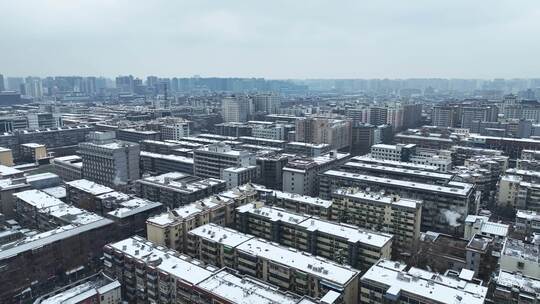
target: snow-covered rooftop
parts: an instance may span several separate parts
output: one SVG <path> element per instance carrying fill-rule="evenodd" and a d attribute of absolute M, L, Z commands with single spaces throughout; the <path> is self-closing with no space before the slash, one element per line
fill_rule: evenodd
<path fill-rule="evenodd" d="M 403 293 L 412 294 L 439 303 L 466 304 L 483 304 L 487 294 L 488 288 L 477 284 L 456 278 L 446 276 L 416 268 L 412 268 L 408 271 L 405 271 L 406 265 L 387 260 L 380 260 L 367 271 L 360 279 L 364 282 L 375 282 L 379 285 L 382 284 L 388 288 L 385 291 L 385 297 L 392 299 L 398 299 Z"/>
<path fill-rule="evenodd" d="M 84 179 L 78 179 L 80 180 L 69 181 L 71 182 L 66 182 L 66 184 L 72 187 L 91 194 L 97 196 L 106 193 L 111 192 L 115 191 L 114 190 L 106 186 Z"/>

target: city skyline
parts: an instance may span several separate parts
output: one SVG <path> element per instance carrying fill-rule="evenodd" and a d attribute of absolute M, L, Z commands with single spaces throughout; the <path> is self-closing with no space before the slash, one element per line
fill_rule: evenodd
<path fill-rule="evenodd" d="M 540 49 L 540 43 L 530 37 L 537 36 L 540 11 L 533 1 L 520 2 L 520 6 L 508 1 L 491 2 L 487 11 L 485 4 L 455 1 L 445 3 L 421 2 L 404 4 L 384 1 L 375 3 L 345 2 L 338 6 L 325 2 L 310 2 L 310 7 L 299 3 L 252 3 L 237 1 L 220 4 L 205 2 L 192 3 L 165 1 L 150 4 L 130 1 L 77 1 L 29 1 L 25 2 L 3 2 L 0 7 L 5 13 L 0 23 L 0 33 L 5 41 L 0 52 L 0 63 L 3 75 L 102 75 L 108 77 L 125 74 L 141 76 L 154 74 L 166 77 L 200 75 L 204 77 L 262 77 L 270 79 L 369 78 L 535 78 L 540 67 L 534 56 Z M 39 12 L 38 16 L 28 12 Z"/>

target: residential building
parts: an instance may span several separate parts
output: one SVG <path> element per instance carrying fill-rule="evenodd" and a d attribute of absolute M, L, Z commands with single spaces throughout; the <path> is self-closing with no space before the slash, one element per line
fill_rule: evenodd
<path fill-rule="evenodd" d="M 101 184 L 112 187 L 123 188 L 140 178 L 139 167 L 140 149 L 139 144 L 114 140 L 114 132 L 93 132 L 88 138 L 92 141 L 79 144 L 79 153 L 83 161 L 82 172 L 83 177 Z"/>
<path fill-rule="evenodd" d="M 184 148 L 184 145 L 182 143 L 168 140 L 168 141 L 143 140 L 139 143 L 141 147 L 141 151 L 144 151 L 154 153 L 163 154 L 167 155 L 168 154 L 175 154 L 174 151 L 180 148 Z M 197 148 L 201 146 L 200 144 L 196 144 L 188 143 L 189 146 L 193 146 Z"/>
<path fill-rule="evenodd" d="M 258 166 L 248 166 L 246 167 L 232 167 L 223 169 L 221 175 L 222 175 L 221 179 L 227 182 L 227 188 L 232 188 L 248 183 L 255 182 L 258 177 Z"/>
<path fill-rule="evenodd" d="M 503 175 L 500 180 L 498 186 L 497 203 L 499 206 L 536 211 L 540 211 L 540 184 L 535 182 L 524 182 L 523 177 L 515 175 Z"/>
<path fill-rule="evenodd" d="M 296 136 L 295 141 L 302 142 L 319 144 L 323 143 L 328 144 L 334 149 L 345 149 L 349 147 L 351 143 L 351 121 L 319 117 L 309 117 L 307 118 L 301 118 L 296 120 Z"/>
<path fill-rule="evenodd" d="M 144 173 L 157 174 L 162 174 L 167 173 L 172 171 L 190 174 L 194 174 L 194 159 L 190 157 L 182 156 L 171 154 L 162 154 L 149 152 L 145 151 L 140 151 L 140 165 L 141 169 Z"/>
<path fill-rule="evenodd" d="M 220 179 L 222 170 L 231 167 L 244 167 L 256 165 L 256 160 L 255 155 L 246 151 L 233 150 L 230 146 L 223 143 L 210 144 L 212 145 L 194 150 L 194 175 L 201 177 Z"/>
<path fill-rule="evenodd" d="M 184 303 L 223 302 L 236 304 L 255 303 L 312 304 L 320 303 L 306 297 L 302 297 L 289 292 L 280 291 L 277 287 L 248 276 L 242 276 L 227 269 L 219 269 L 209 266 L 204 266 L 201 262 L 162 247 L 139 237 L 133 237 L 104 247 L 104 272 L 111 277 L 116 278 L 121 282 L 124 297 L 130 302 L 173 302 Z"/>
<path fill-rule="evenodd" d="M 281 190 L 282 188 L 282 179 L 283 169 L 289 160 L 289 156 L 281 154 L 275 153 L 262 156 L 256 156 L 256 164 L 259 169 L 260 173 L 257 183 L 263 185 L 268 188 L 272 189 Z"/>
<path fill-rule="evenodd" d="M 256 190 L 250 186 L 247 185 L 223 192 L 219 195 L 214 195 L 186 205 L 182 206 L 152 217 L 148 218 L 147 223 L 147 231 L 148 239 L 158 244 L 181 251 L 185 251 L 187 234 L 192 229 L 208 223 L 216 223 L 222 225 L 232 225 L 235 221 L 235 208 L 241 205 L 249 203 L 253 201 L 257 198 L 258 194 Z"/>
<path fill-rule="evenodd" d="M 62 287 L 38 298 L 33 304 L 57 304 L 62 303 L 83 304 L 87 303 L 106 304 L 119 304 L 122 302 L 121 291 L 121 286 L 120 282 L 100 272 L 91 276 Z"/>
<path fill-rule="evenodd" d="M 262 190 L 262 196 L 264 196 L 264 203 L 270 205 L 280 207 L 297 213 L 320 217 L 320 218 L 330 220 L 332 219 L 332 208 L 333 202 L 330 200 L 324 200 L 319 198 L 274 190 Z"/>
<path fill-rule="evenodd" d="M 55 173 L 59 176 L 65 181 L 70 181 L 80 179 L 82 179 L 82 165 L 83 165 L 81 156 L 75 155 L 68 155 L 70 156 L 57 157 L 52 159 L 52 163 L 53 167 Z"/>
<path fill-rule="evenodd" d="M 38 162 L 39 160 L 48 158 L 48 155 L 47 150 L 45 145 L 33 143 L 25 143 L 27 144 L 22 144 L 20 145 L 21 153 L 21 159 L 25 161 L 34 162 Z"/>
<path fill-rule="evenodd" d="M 318 218 L 291 212 L 281 208 L 265 206 L 261 203 L 255 204 L 249 204 L 241 206 L 236 209 L 236 226 L 239 231 L 275 242 L 333 260 L 339 263 L 345 263 L 361 270 L 366 270 L 380 258 L 389 258 L 391 254 L 393 236 L 387 233 L 377 232 L 351 225 L 323 220 Z"/>
<path fill-rule="evenodd" d="M 182 137 L 186 137 L 191 135 L 190 134 L 189 122 L 181 122 L 183 123 L 166 124 L 161 126 L 161 139 L 164 140 L 181 140 Z"/>
<path fill-rule="evenodd" d="M 502 249 L 499 261 L 500 269 L 512 273 L 518 272 L 525 276 L 540 280 L 540 250 L 538 245 L 526 243 L 520 240 L 509 238 L 507 238 Z"/>
<path fill-rule="evenodd" d="M 388 301 L 399 303 L 422 303 L 431 304 L 454 303 L 481 304 L 485 303 L 487 296 L 488 288 L 482 286 L 479 282 L 472 280 L 469 272 L 465 271 L 453 276 L 440 274 L 417 268 L 412 267 L 408 268 L 405 264 L 388 260 L 380 260 L 367 271 L 360 279 L 360 303 L 370 303 L 379 304 L 388 303 Z"/>
<path fill-rule="evenodd" d="M 210 178 L 202 178 L 178 172 L 170 172 L 161 175 L 140 179 L 135 182 L 138 196 L 153 201 L 160 202 L 170 208 L 175 208 L 207 197 L 226 190 L 226 181 Z"/>
<path fill-rule="evenodd" d="M 299 158 L 290 160 L 283 169 L 283 189 L 285 192 L 296 193 L 301 195 L 316 196 L 319 194 L 319 173 L 332 168 L 337 167 L 344 163 L 348 158 L 351 155 L 347 153 L 339 153 L 335 151 L 330 152 L 330 153 L 316 157 L 310 158 Z"/>
<path fill-rule="evenodd" d="M 494 222 L 489 221 L 489 217 L 485 216 L 473 215 L 468 215 L 465 221 L 465 227 L 464 238 L 469 240 L 475 236 L 476 234 L 492 238 L 501 244 L 508 235 L 509 229 L 509 225 L 500 223 Z"/>
<path fill-rule="evenodd" d="M 286 290 L 316 298 L 320 298 L 330 291 L 338 293 L 343 303 L 358 303 L 358 278 L 359 272 L 347 266 L 337 264 L 328 260 L 313 256 L 305 252 L 297 251 L 230 229 L 225 229 L 217 225 L 205 225 L 189 232 L 190 252 L 194 258 L 202 257 L 204 261 L 220 267 L 227 266 L 246 274 L 276 285 Z"/>
<path fill-rule="evenodd" d="M 517 210 L 516 215 L 515 226 L 515 230 L 526 235 L 530 235 L 533 233 L 540 233 L 540 215 L 537 211 L 527 210 Z"/>
<path fill-rule="evenodd" d="M 27 190 L 16 194 L 18 215 L 24 225 L 32 229 L 35 233 L 29 233 L 16 241 L 0 246 L 0 266 L 2 270 L 0 296 L 0 302 L 5 303 L 18 302 L 28 297 L 30 289 L 35 295 L 51 291 L 51 282 L 62 282 L 70 274 L 79 272 L 81 269 L 94 270 L 99 262 L 102 247 L 114 239 L 113 221 L 72 206 L 66 204 L 51 196 L 37 190 Z"/>
<path fill-rule="evenodd" d="M 15 209 L 15 198 L 12 194 L 33 188 L 34 189 L 43 189 L 51 187 L 59 186 L 62 181 L 57 175 L 50 173 L 44 173 L 27 176 L 10 178 L 0 179 L 0 213 L 4 215 L 6 218 L 11 219 L 16 216 Z"/>
<path fill-rule="evenodd" d="M 0 164 L 6 166 L 12 166 L 14 165 L 13 158 L 13 154 L 11 149 L 0 147 Z"/>
<path fill-rule="evenodd" d="M 126 129 L 120 129 L 116 130 L 116 139 L 129 142 L 138 143 L 144 140 L 160 140 L 160 133 L 156 131 L 139 130 L 131 128 Z"/>
<path fill-rule="evenodd" d="M 370 188 L 370 191 L 384 191 L 396 194 L 401 197 L 415 199 L 423 201 L 422 210 L 422 231 L 431 230 L 456 234 L 462 234 L 463 222 L 470 211 L 475 210 L 480 196 L 475 194 L 475 185 L 460 182 L 450 181 L 445 185 L 436 185 L 375 176 L 373 175 L 353 173 L 336 170 L 329 170 L 320 174 L 320 189 L 321 197 L 326 199 L 330 198 L 332 193 L 339 188 L 348 187 Z"/>
<path fill-rule="evenodd" d="M 518 304 L 533 303 L 537 303 L 540 296 L 539 288 L 540 284 L 540 280 L 536 278 L 532 278 L 519 273 L 515 273 L 501 270 L 494 276 L 490 287 L 492 291 L 491 293 L 494 303 L 514 303 Z"/>
<path fill-rule="evenodd" d="M 333 199 L 331 220 L 350 224 L 375 231 L 379 231 L 389 233 L 393 235 L 393 251 L 400 252 L 406 251 L 410 252 L 416 250 L 420 236 L 422 205 L 422 201 L 412 199 L 402 198 L 397 195 L 383 195 L 380 193 L 366 192 L 351 188 L 336 189 L 332 194 Z"/>
<path fill-rule="evenodd" d="M 332 148 L 330 144 L 321 143 L 319 144 L 299 142 L 287 142 L 285 149 L 287 153 L 301 155 L 307 157 L 315 157 L 323 155 L 331 152 Z"/>
<path fill-rule="evenodd" d="M 250 102 L 248 98 L 240 96 L 235 97 L 227 97 L 222 100 L 222 114 L 224 122 L 247 122 L 250 115 Z"/>

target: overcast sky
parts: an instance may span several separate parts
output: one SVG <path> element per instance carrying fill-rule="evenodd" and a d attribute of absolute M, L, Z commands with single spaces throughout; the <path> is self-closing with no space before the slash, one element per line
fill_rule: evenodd
<path fill-rule="evenodd" d="M 407 78 L 412 77 L 485 78 L 540 77 L 540 1 L 404 0 L 335 1 L 251 0 L 242 1 L 220 0 L 163 1 L 147 0 L 90 0 L 86 1 L 68 0 L 0 0 L 0 72 L 6 76 L 45 75 L 94 75 L 115 76 L 121 74 L 171 76 L 227 76 L 285 78 Z"/>

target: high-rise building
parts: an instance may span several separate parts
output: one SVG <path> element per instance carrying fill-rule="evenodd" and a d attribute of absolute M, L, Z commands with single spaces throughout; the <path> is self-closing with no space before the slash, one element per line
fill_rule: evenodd
<path fill-rule="evenodd" d="M 0 75 L 0 92 L 5 91 L 5 88 L 4 77 L 1 73 Z"/>
<path fill-rule="evenodd" d="M 388 113 L 388 109 L 385 107 L 370 107 L 369 119 L 369 123 L 376 126 L 386 124 L 387 122 Z"/>
<path fill-rule="evenodd" d="M 88 135 L 91 142 L 79 143 L 79 153 L 83 160 L 82 171 L 83 177 L 101 184 L 115 188 L 123 187 L 140 178 L 139 169 L 140 148 L 138 144 L 134 143 L 119 141 L 114 139 L 114 132 L 93 132 Z"/>
<path fill-rule="evenodd" d="M 222 100 L 222 114 L 224 122 L 245 122 L 248 120 L 250 108 L 249 105 L 249 99 L 244 97 L 238 96 L 236 97 L 227 97 Z"/>
<path fill-rule="evenodd" d="M 333 149 L 343 149 L 349 147 L 351 143 L 351 120 L 343 120 L 321 117 L 309 117 L 307 118 L 301 118 L 296 120 L 296 141 L 301 142 L 320 144 L 323 143 L 330 144 Z"/>
<path fill-rule="evenodd" d="M 161 139 L 164 140 L 181 140 L 182 137 L 186 137 L 190 135 L 190 133 L 189 122 L 184 122 L 180 123 L 181 122 L 178 123 L 162 125 L 161 128 Z"/>
<path fill-rule="evenodd" d="M 25 94 L 31 96 L 35 99 L 41 99 L 43 96 L 43 91 L 42 82 L 40 78 L 36 77 L 27 77 L 24 84 L 25 90 Z"/>
<path fill-rule="evenodd" d="M 386 124 L 388 124 L 392 126 L 394 131 L 402 130 L 403 128 L 403 114 L 404 116 L 403 108 L 400 104 L 396 104 L 389 107 L 387 107 L 387 117 Z"/>
<path fill-rule="evenodd" d="M 134 79 L 132 75 L 128 75 L 130 76 L 120 76 L 116 77 L 116 87 L 119 91 L 119 93 L 133 93 L 134 91 Z"/>
<path fill-rule="evenodd" d="M 194 172 L 196 176 L 203 177 L 220 179 L 223 168 L 224 169 L 232 167 L 246 167 L 256 165 L 256 160 L 255 155 L 246 151 L 233 150 L 231 147 L 219 141 L 218 143 L 209 145 L 209 146 L 197 149 L 193 151 L 194 159 Z"/>
<path fill-rule="evenodd" d="M 254 111 L 257 112 L 264 112 L 268 114 L 274 114 L 278 113 L 278 110 L 280 106 L 280 96 L 279 96 L 275 94 L 259 94 L 253 96 L 254 106 Z"/>
<path fill-rule="evenodd" d="M 455 107 L 447 106 L 435 106 L 432 110 L 431 116 L 432 124 L 433 126 L 444 127 L 454 127 L 455 125 L 455 117 L 456 109 Z"/>
<path fill-rule="evenodd" d="M 403 128 L 407 129 L 410 128 L 414 128 L 418 127 L 421 123 L 422 117 L 422 104 L 418 103 L 420 104 L 405 104 L 403 107 Z"/>
<path fill-rule="evenodd" d="M 363 155 L 369 153 L 371 146 L 378 143 L 376 135 L 377 131 L 377 127 L 373 125 L 364 123 L 355 123 L 352 128 L 352 129 L 351 155 Z"/>

